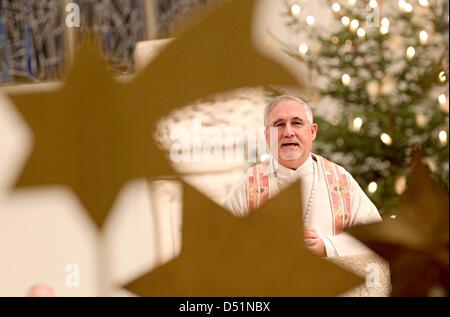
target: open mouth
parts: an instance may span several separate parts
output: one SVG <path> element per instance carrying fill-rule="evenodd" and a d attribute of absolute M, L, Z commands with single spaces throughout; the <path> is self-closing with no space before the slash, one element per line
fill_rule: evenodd
<path fill-rule="evenodd" d="M 296 142 L 286 142 L 288 143 L 284 143 L 280 146 L 283 148 L 288 148 L 299 147 L 299 144 Z"/>

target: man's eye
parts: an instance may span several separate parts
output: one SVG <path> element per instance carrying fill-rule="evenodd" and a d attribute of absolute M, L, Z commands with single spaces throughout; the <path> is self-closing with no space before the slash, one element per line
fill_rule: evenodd
<path fill-rule="evenodd" d="M 276 123 L 274 126 L 278 128 L 279 127 L 285 126 L 284 125 L 284 123 Z"/>
<path fill-rule="evenodd" d="M 291 124 L 295 127 L 299 127 L 303 126 L 303 123 L 301 122 L 294 122 Z"/>

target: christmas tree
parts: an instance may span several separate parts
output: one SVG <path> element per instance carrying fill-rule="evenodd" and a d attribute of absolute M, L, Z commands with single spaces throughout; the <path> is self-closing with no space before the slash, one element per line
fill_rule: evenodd
<path fill-rule="evenodd" d="M 448 187 L 448 50 L 448 2 L 437 0 L 401 1 L 361 0 L 343 0 L 339 1 L 326 1 L 326 9 L 333 18 L 326 21 L 326 27 L 320 26 L 315 16 L 306 14 L 308 2 L 286 1 L 286 10 L 283 14 L 289 29 L 296 38 L 295 43 L 279 42 L 286 53 L 307 66 L 319 96 L 331 98 L 339 109 L 339 117 L 331 120 L 316 115 L 315 120 L 319 125 L 319 135 L 316 146 L 317 152 L 343 165 L 354 177 L 381 211 L 385 213 L 394 212 L 406 187 L 406 181 L 412 154 L 416 148 L 421 150 L 436 180 L 444 183 Z"/>

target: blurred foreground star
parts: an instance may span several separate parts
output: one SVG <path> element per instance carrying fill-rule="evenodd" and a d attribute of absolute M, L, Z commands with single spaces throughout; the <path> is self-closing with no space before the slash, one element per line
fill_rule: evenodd
<path fill-rule="evenodd" d="M 238 1 L 227 2 L 177 38 L 165 49 L 130 83 L 119 83 L 114 81 L 102 59 L 92 44 L 84 45 L 75 58 L 73 68 L 62 89 L 51 93 L 34 93 L 11 95 L 12 100 L 31 127 L 34 137 L 34 147 L 26 165 L 15 187 L 39 186 L 65 184 L 74 190 L 97 225 L 101 227 L 105 220 L 119 190 L 124 183 L 135 178 L 154 178 L 174 174 L 168 159 L 157 147 L 153 138 L 155 126 L 160 119 L 175 109 L 186 105 L 200 98 L 207 97 L 217 93 L 248 86 L 281 85 L 302 86 L 290 73 L 258 52 L 254 46 L 252 26 L 252 13 L 255 1 Z"/>
<path fill-rule="evenodd" d="M 174 259 L 158 267 L 149 273 L 129 283 L 125 288 L 141 296 L 328 296 L 338 295 L 364 281 L 361 278 L 311 253 L 304 247 L 301 214 L 300 188 L 299 183 L 295 183 L 245 218 L 235 217 L 228 211 L 218 206 L 188 185 L 184 184 L 182 247 L 180 254 Z"/>
<path fill-rule="evenodd" d="M 92 43 L 88 41 L 79 51 L 74 63 L 73 69 L 62 88 L 54 92 L 19 94 L 10 96 L 13 102 L 31 128 L 34 140 L 34 145 L 30 156 L 16 184 L 17 188 L 24 187 L 46 185 L 67 185 L 76 193 L 97 225 L 101 227 L 121 187 L 128 181 L 135 178 L 150 178 L 173 173 L 168 161 L 157 147 L 153 139 L 153 128 L 150 107 L 143 107 L 133 102 L 135 97 L 128 85 L 114 81 L 103 60 Z"/>
<path fill-rule="evenodd" d="M 399 208 L 399 214 L 393 219 L 389 218 L 380 223 L 372 224 L 351 228 L 347 231 L 387 260 L 390 266 L 392 290 L 391 296 L 433 296 L 437 295 L 448 296 L 448 276 L 449 254 L 448 243 L 449 239 L 448 206 L 448 191 L 431 178 L 431 173 L 428 168 L 423 162 L 420 153 L 415 153 L 412 170 L 409 176 L 408 186 L 403 198 L 403 202 Z"/>

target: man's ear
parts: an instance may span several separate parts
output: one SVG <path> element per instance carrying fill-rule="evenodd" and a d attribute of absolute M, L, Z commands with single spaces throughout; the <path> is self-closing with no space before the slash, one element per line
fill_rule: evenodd
<path fill-rule="evenodd" d="M 312 140 L 316 140 L 315 139 L 317 135 L 318 127 L 317 123 L 313 123 L 310 128 L 311 130 Z"/>

